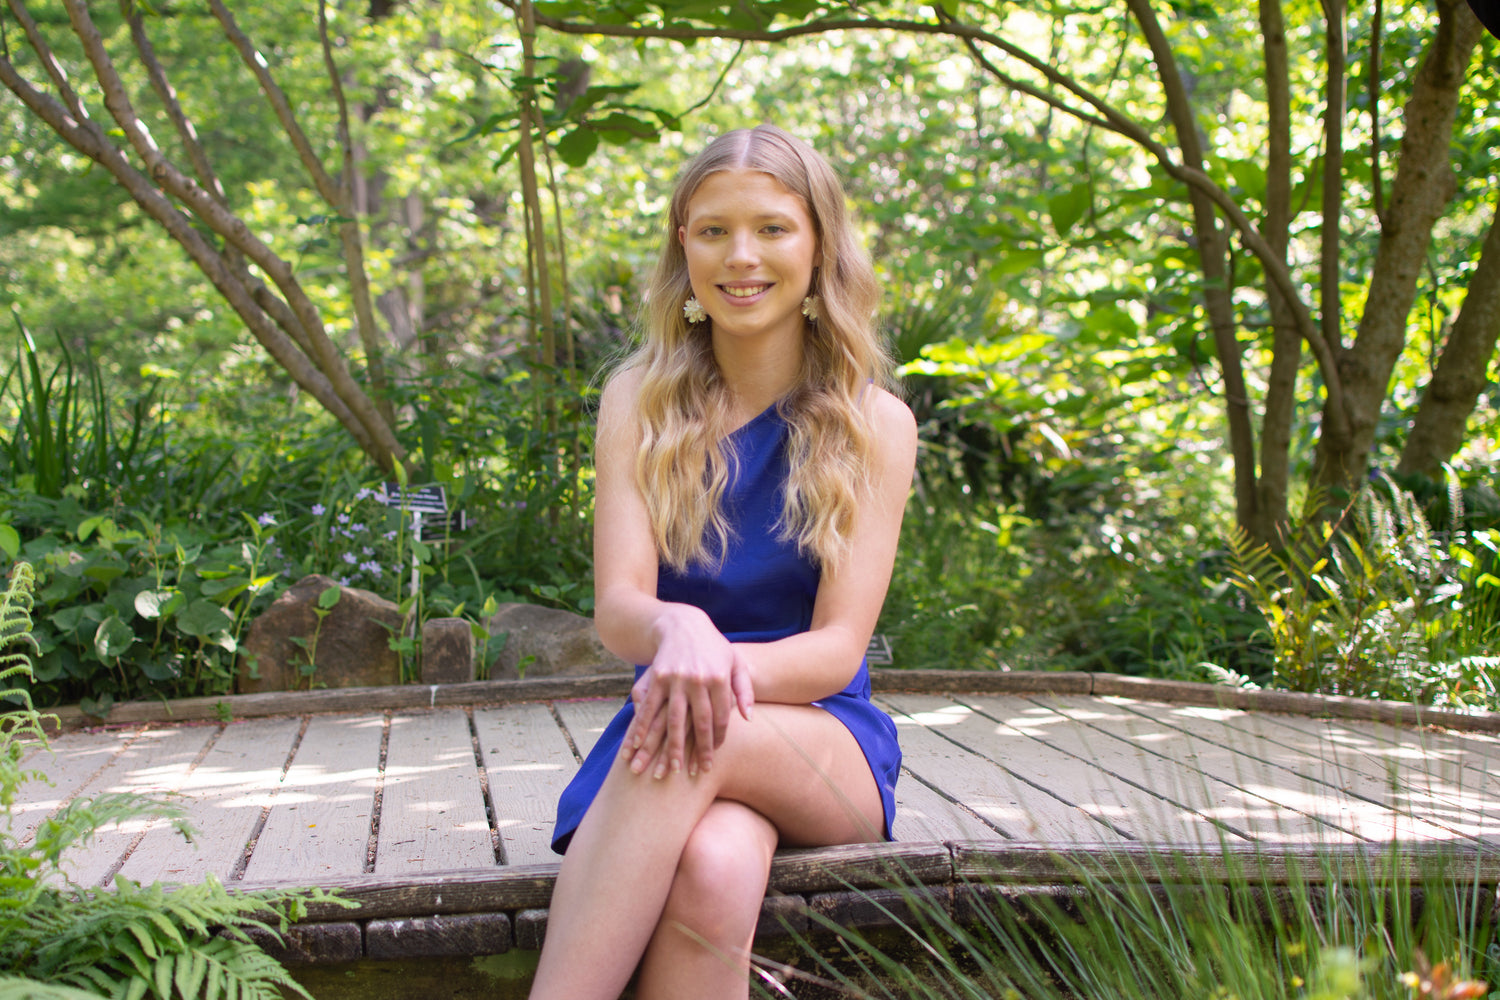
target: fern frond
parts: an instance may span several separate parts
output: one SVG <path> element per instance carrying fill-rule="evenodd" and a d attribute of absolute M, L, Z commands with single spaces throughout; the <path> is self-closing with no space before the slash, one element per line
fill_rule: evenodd
<path fill-rule="evenodd" d="M 99 1000 L 99 994 L 93 991 L 85 990 L 57 983 L 44 982 L 24 977 L 0 975 L 0 1000 Z"/>

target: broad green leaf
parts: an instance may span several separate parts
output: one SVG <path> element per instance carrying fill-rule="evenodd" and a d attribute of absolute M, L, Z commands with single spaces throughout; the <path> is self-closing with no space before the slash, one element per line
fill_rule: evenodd
<path fill-rule="evenodd" d="M 580 167 L 584 165 L 599 145 L 599 135 L 587 127 L 578 127 L 562 136 L 555 144 L 555 148 L 560 158 L 569 166 Z"/>
<path fill-rule="evenodd" d="M 192 602 L 176 617 L 176 625 L 185 634 L 197 637 L 205 637 L 226 630 L 232 626 L 233 622 L 230 616 L 217 604 L 210 600 L 201 598 Z"/>
<path fill-rule="evenodd" d="M 1087 211 L 1091 203 L 1092 195 L 1092 186 L 1088 180 L 1084 180 L 1048 199 L 1049 211 L 1054 229 L 1059 237 L 1066 238 L 1068 234 Z"/>
<path fill-rule="evenodd" d="M 175 598 L 180 597 L 180 592 L 173 590 L 143 590 L 135 596 L 134 604 L 136 611 L 141 617 L 152 620 L 162 617 L 164 613 L 163 608 Z"/>
<path fill-rule="evenodd" d="M 126 651 L 136 640 L 135 632 L 124 622 L 117 617 L 111 617 L 99 625 L 94 637 L 94 648 L 100 658 L 107 661 L 116 659 Z"/>

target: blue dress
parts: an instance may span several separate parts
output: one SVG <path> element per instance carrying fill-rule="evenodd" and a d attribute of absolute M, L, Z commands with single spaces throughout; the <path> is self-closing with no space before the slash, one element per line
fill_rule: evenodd
<path fill-rule="evenodd" d="M 681 575 L 665 565 L 659 567 L 657 595 L 660 600 L 691 604 L 704 610 L 716 626 L 731 642 L 768 642 L 809 630 L 820 576 L 817 565 L 799 553 L 795 542 L 779 540 L 777 526 L 782 506 L 782 488 L 786 478 L 788 427 L 774 405 L 729 436 L 734 453 L 723 509 L 733 531 L 722 567 L 691 567 Z M 845 690 L 814 703 L 838 718 L 853 733 L 874 775 L 882 797 L 885 839 L 890 839 L 895 807 L 894 788 L 902 758 L 892 720 L 870 702 L 871 690 L 867 665 L 863 662 Z M 624 735 L 635 714 L 627 698 L 561 796 L 552 845 L 555 852 L 563 853 L 620 751 Z M 637 679 L 647 669 L 637 666 Z"/>

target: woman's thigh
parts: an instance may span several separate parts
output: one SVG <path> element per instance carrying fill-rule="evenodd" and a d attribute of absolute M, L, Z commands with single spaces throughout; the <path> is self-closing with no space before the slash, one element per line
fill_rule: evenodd
<path fill-rule="evenodd" d="M 714 769 L 721 783 L 716 797 L 741 802 L 765 816 L 776 826 L 783 846 L 814 846 L 882 840 L 883 805 L 874 776 L 855 737 L 838 719 L 819 707 L 764 703 L 755 705 L 752 722 L 734 715 L 724 744 L 715 756 Z"/>

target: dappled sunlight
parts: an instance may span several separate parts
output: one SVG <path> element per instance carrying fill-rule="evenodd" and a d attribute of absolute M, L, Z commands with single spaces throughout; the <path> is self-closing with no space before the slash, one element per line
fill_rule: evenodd
<path fill-rule="evenodd" d="M 958 724 L 975 713 L 967 707 L 954 705 L 939 710 L 902 714 L 893 713 L 892 718 L 898 727 L 919 725 L 924 726 L 949 726 Z"/>

